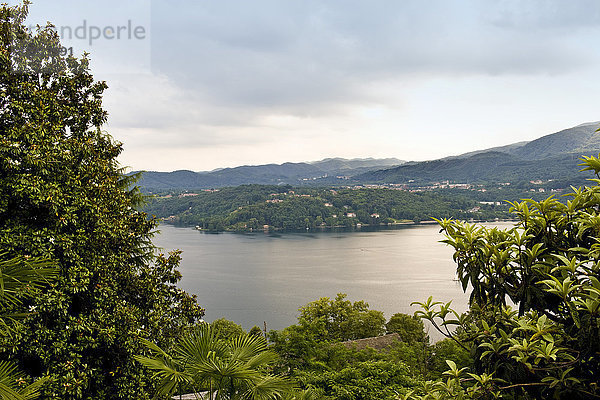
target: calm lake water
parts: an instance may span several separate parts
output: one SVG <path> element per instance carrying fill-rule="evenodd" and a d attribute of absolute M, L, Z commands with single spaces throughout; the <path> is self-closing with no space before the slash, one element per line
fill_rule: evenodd
<path fill-rule="evenodd" d="M 439 242 L 443 237 L 437 225 L 407 226 L 392 230 L 342 232 L 271 233 L 204 233 L 191 229 L 162 225 L 154 243 L 166 251 L 177 249 L 183 250 L 183 260 L 180 267 L 183 277 L 180 284 L 183 289 L 197 295 L 199 303 L 206 308 L 206 321 L 223 317 L 235 321 L 248 330 L 255 325 L 262 327 L 265 320 L 269 329 L 281 329 L 296 322 L 299 307 L 320 297 L 334 297 L 338 293 L 347 293 L 350 300 L 366 300 L 373 309 L 384 311 L 386 318 L 397 312 L 412 313 L 418 308 L 409 304 L 414 301 L 424 301 L 431 295 L 437 300 L 446 302 L 452 300 L 454 308 L 459 311 L 467 310 L 467 296 L 455 280 L 455 265 L 452 260 L 452 249 Z"/>

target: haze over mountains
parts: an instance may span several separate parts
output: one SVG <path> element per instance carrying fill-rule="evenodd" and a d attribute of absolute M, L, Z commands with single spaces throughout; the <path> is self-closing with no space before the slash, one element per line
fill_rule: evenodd
<path fill-rule="evenodd" d="M 229 186 L 235 186 L 245 184 L 288 184 L 297 185 L 318 182 L 323 185 L 333 184 L 359 174 L 388 167 L 401 165 L 404 161 L 393 158 L 379 159 L 368 158 L 360 159 L 328 158 L 320 161 L 296 163 L 272 164 L 226 168 L 205 172 L 194 172 L 186 170 L 170 172 L 143 172 L 142 178 L 138 182 L 138 186 L 147 191 L 215 188 Z"/>
<path fill-rule="evenodd" d="M 178 171 L 170 172 L 144 172 L 138 184 L 145 191 L 205 189 L 246 184 L 337 185 L 376 183 L 399 184 L 403 183 L 424 184 L 446 180 L 465 183 L 490 182 L 511 182 L 536 179 L 579 180 L 590 177 L 579 173 L 578 159 L 584 155 L 598 155 L 600 151 L 600 132 L 595 132 L 600 126 L 600 121 L 580 125 L 541 137 L 533 141 L 516 143 L 425 162 L 405 162 L 396 158 L 378 159 L 355 159 L 331 158 L 313 162 L 273 164 L 227 168 L 206 172 Z"/>

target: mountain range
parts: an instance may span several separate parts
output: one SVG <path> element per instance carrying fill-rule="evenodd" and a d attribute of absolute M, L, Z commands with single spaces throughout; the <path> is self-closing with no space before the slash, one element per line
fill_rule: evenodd
<path fill-rule="evenodd" d="M 582 178 L 583 174 L 579 174 L 579 158 L 583 156 L 597 155 L 600 151 L 600 132 L 595 132 L 600 126 L 600 121 L 580 125 L 538 138 L 532 141 L 515 143 L 508 145 L 425 162 L 409 162 L 399 166 L 360 174 L 353 177 L 357 182 L 384 183 L 404 183 L 412 181 L 416 183 L 427 183 L 446 180 L 467 183 L 490 182 L 513 182 L 523 180 L 565 180 Z"/>
<path fill-rule="evenodd" d="M 375 183 L 420 185 L 447 180 L 464 183 L 495 182 L 512 182 L 537 179 L 548 180 L 580 180 L 586 178 L 579 174 L 578 160 L 581 156 L 597 155 L 600 151 L 600 132 L 595 132 L 600 126 L 600 121 L 583 124 L 538 138 L 532 141 L 520 142 L 424 162 L 407 162 L 395 158 L 377 159 L 370 158 L 360 159 L 332 158 L 311 162 L 272 164 L 226 168 L 203 172 L 195 172 L 186 170 L 167 172 L 144 171 L 137 184 L 144 191 L 184 190 L 216 188 L 246 184 L 279 184 L 324 186 Z"/>
<path fill-rule="evenodd" d="M 358 159 L 328 158 L 323 160 L 311 162 L 272 164 L 226 168 L 203 172 L 195 172 L 187 170 L 168 172 L 142 171 L 141 179 L 136 183 L 144 191 L 154 191 L 200 189 L 216 188 L 246 184 L 288 184 L 295 185 L 308 184 L 317 182 L 322 185 L 334 184 L 340 181 L 359 174 L 400 165 L 405 162 L 396 158 L 376 159 L 370 158 Z"/>

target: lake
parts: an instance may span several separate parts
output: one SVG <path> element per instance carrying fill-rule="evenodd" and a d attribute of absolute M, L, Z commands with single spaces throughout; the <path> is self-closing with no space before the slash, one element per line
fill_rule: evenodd
<path fill-rule="evenodd" d="M 153 243 L 167 251 L 179 248 L 184 253 L 180 268 L 183 277 L 180 286 L 187 291 L 197 295 L 199 304 L 206 308 L 205 320 L 210 321 L 223 317 L 234 321 L 248 329 L 256 325 L 262 328 L 265 320 L 269 329 L 281 329 L 296 322 L 299 307 L 320 297 L 334 297 L 338 293 L 347 293 L 350 300 L 366 300 L 372 309 L 383 311 L 387 319 L 396 312 L 413 313 L 418 307 L 409 305 L 414 301 L 424 301 L 431 295 L 437 300 L 446 302 L 452 300 L 456 311 L 466 311 L 467 299 L 455 277 L 455 265 L 452 260 L 452 248 L 438 242 L 444 238 L 437 225 L 404 226 L 389 230 L 338 232 L 326 231 L 294 233 L 206 233 L 187 228 L 178 228 L 163 224 Z"/>

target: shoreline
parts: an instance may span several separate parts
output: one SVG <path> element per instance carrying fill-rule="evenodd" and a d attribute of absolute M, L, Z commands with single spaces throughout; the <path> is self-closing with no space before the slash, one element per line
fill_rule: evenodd
<path fill-rule="evenodd" d="M 309 228 L 286 229 L 282 228 L 278 228 L 270 226 L 256 229 L 251 228 L 241 229 L 226 229 L 218 230 L 201 228 L 193 225 L 179 225 L 163 221 L 166 224 L 179 228 L 190 228 L 200 232 L 211 233 L 246 233 L 267 232 L 290 233 L 313 232 L 318 231 L 318 232 L 339 230 L 356 231 L 362 230 L 362 228 L 367 228 L 367 230 L 384 230 L 396 227 L 407 227 L 435 225 L 439 223 L 435 220 L 418 222 L 410 221 L 404 221 L 385 224 L 364 224 L 360 223 L 355 225 L 349 226 L 340 225 L 332 226 L 321 226 Z M 464 221 L 472 224 L 485 223 L 508 222 L 520 222 L 516 219 L 496 219 L 490 220 L 474 220 Z"/>

